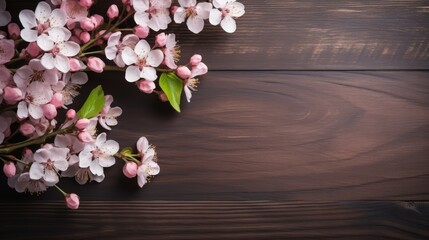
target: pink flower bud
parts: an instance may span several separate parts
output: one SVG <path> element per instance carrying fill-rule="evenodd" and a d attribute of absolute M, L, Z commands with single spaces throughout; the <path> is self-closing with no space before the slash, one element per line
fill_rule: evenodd
<path fill-rule="evenodd" d="M 134 162 L 127 162 L 123 167 L 123 173 L 126 177 L 131 178 L 135 177 L 137 174 L 138 167 L 136 163 Z"/>
<path fill-rule="evenodd" d="M 181 66 L 176 69 L 177 73 L 178 76 L 183 79 L 187 79 L 191 76 L 191 72 L 189 68 L 185 66 Z"/>
<path fill-rule="evenodd" d="M 35 127 L 31 124 L 26 122 L 22 124 L 21 123 L 20 129 L 19 129 L 22 134 L 22 135 L 27 136 L 27 137 L 32 136 L 35 131 Z"/>
<path fill-rule="evenodd" d="M 3 171 L 4 173 L 7 177 L 11 177 L 15 176 L 16 172 L 16 167 L 14 163 L 12 162 L 6 162 L 3 167 Z"/>
<path fill-rule="evenodd" d="M 108 8 L 107 15 L 111 20 L 116 18 L 116 16 L 117 18 L 119 14 L 119 10 L 117 6 L 117 5 L 113 4 Z"/>
<path fill-rule="evenodd" d="M 76 29 L 73 29 L 73 35 L 77 36 L 78 38 L 83 31 L 81 30 L 83 29 L 78 28 L 74 28 Z"/>
<path fill-rule="evenodd" d="M 79 37 L 80 39 L 83 43 L 87 43 L 90 39 L 91 37 L 89 33 L 87 32 L 82 32 Z"/>
<path fill-rule="evenodd" d="M 75 125 L 77 129 L 78 128 L 80 130 L 82 130 L 88 127 L 90 123 L 90 120 L 86 118 L 82 118 L 78 120 Z"/>
<path fill-rule="evenodd" d="M 140 80 L 142 81 L 138 81 L 137 85 L 140 91 L 141 91 L 148 94 L 152 93 L 155 88 L 156 87 L 154 82 L 152 81 L 144 80 Z"/>
<path fill-rule="evenodd" d="M 43 113 L 46 118 L 50 120 L 54 119 L 57 115 L 57 111 L 55 106 L 54 105 L 49 103 L 49 104 L 44 105 L 43 108 Z"/>
<path fill-rule="evenodd" d="M 76 28 L 77 25 L 76 22 L 67 22 L 67 24 L 66 25 L 69 30 L 74 30 L 72 29 Z"/>
<path fill-rule="evenodd" d="M 63 104 L 63 94 L 59 92 L 58 92 L 53 95 L 51 100 L 50 103 L 54 105 L 56 108 L 60 108 Z"/>
<path fill-rule="evenodd" d="M 8 23 L 7 29 L 8 27 L 8 32 L 11 39 L 15 39 L 16 40 L 20 35 L 20 29 L 18 25 L 19 24 L 14 23 L 10 23 L 9 25 Z"/>
<path fill-rule="evenodd" d="M 93 21 L 95 28 L 99 27 L 102 23 L 103 25 L 104 19 L 101 15 L 95 14 L 89 18 Z"/>
<path fill-rule="evenodd" d="M 105 66 L 105 64 L 100 58 L 96 57 L 89 57 L 87 61 L 87 65 L 89 69 L 97 73 L 102 73 Z"/>
<path fill-rule="evenodd" d="M 73 209 L 78 209 L 80 202 L 79 196 L 77 194 L 73 193 L 69 194 L 66 194 L 65 197 L 66 204 L 68 208 Z"/>
<path fill-rule="evenodd" d="M 79 4 L 84 7 L 86 8 L 90 8 L 93 4 L 93 0 L 79 0 Z"/>
<path fill-rule="evenodd" d="M 3 96 L 5 101 L 10 104 L 14 104 L 20 100 L 23 99 L 23 95 L 21 90 L 17 88 L 7 87 L 3 89 L 5 90 L 4 91 Z"/>
<path fill-rule="evenodd" d="M 194 66 L 198 65 L 202 60 L 202 56 L 198 54 L 193 55 L 190 59 L 190 64 Z"/>
<path fill-rule="evenodd" d="M 32 42 L 31 44 L 30 42 L 26 49 L 26 52 L 33 58 L 37 57 L 38 56 L 42 53 L 42 51 L 38 45 L 37 42 Z"/>
<path fill-rule="evenodd" d="M 178 8 L 178 6 L 172 6 L 170 9 L 171 14 L 174 15 Z"/>
<path fill-rule="evenodd" d="M 81 70 L 81 66 L 79 60 L 74 58 L 69 58 L 70 70 L 71 72 L 75 72 Z"/>
<path fill-rule="evenodd" d="M 163 92 L 162 91 L 158 93 L 160 94 L 158 95 L 159 99 L 163 102 L 165 102 L 169 101 L 167 95 Z"/>
<path fill-rule="evenodd" d="M 155 45 L 159 47 L 164 47 L 166 44 L 166 35 L 165 33 L 161 33 L 156 36 Z"/>
<path fill-rule="evenodd" d="M 32 149 L 26 148 L 23 150 L 23 152 L 22 156 L 25 158 L 28 157 L 32 157 L 33 156 L 33 152 L 30 150 Z"/>
<path fill-rule="evenodd" d="M 148 27 L 146 26 L 142 26 L 138 25 L 134 27 L 133 32 L 136 35 L 140 38 L 145 38 L 149 35 L 149 31 L 150 31 Z"/>
<path fill-rule="evenodd" d="M 91 135 L 87 132 L 81 132 L 78 134 L 78 138 L 81 142 L 88 143 L 93 142 L 94 140 Z"/>
<path fill-rule="evenodd" d="M 69 109 L 66 114 L 67 118 L 69 119 L 73 119 L 76 115 L 76 111 L 73 109 Z"/>
<path fill-rule="evenodd" d="M 95 22 L 90 18 L 86 18 L 88 17 L 84 18 L 80 21 L 81 28 L 85 31 L 90 31 L 94 30 L 95 26 Z"/>
<path fill-rule="evenodd" d="M 81 43 L 80 39 L 76 36 L 71 36 L 69 40 L 74 42 L 78 44 L 82 44 Z"/>

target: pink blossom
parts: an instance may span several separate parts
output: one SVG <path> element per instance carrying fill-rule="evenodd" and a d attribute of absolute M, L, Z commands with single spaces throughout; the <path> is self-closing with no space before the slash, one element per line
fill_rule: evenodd
<path fill-rule="evenodd" d="M 180 55 L 180 51 L 177 45 L 176 46 L 175 34 L 167 34 L 166 37 L 166 42 L 164 50 L 163 50 L 165 57 L 164 61 L 167 66 L 172 69 L 176 69 L 177 67 L 176 63 L 174 62 L 177 62 Z"/>
<path fill-rule="evenodd" d="M 166 43 L 167 37 L 166 39 L 166 34 L 164 33 L 159 33 L 161 34 L 157 34 L 155 40 L 155 46 L 160 47 L 164 47 Z"/>
<path fill-rule="evenodd" d="M 48 3 L 42 1 L 38 3 L 38 4 L 34 12 L 30 10 L 22 10 L 19 15 L 19 18 L 24 28 L 22 29 L 21 34 L 22 39 L 28 42 L 33 42 L 37 41 L 40 36 L 43 35 L 53 27 L 61 28 L 65 25 L 67 20 L 66 13 L 60 9 L 56 9 L 52 10 Z"/>
<path fill-rule="evenodd" d="M 85 18 L 84 18 L 80 20 L 80 24 L 81 28 L 85 31 L 90 31 L 94 30 L 96 26 L 96 22 L 94 21 L 93 20 L 93 19 L 87 17 Z"/>
<path fill-rule="evenodd" d="M 16 172 L 16 167 L 14 163 L 12 162 L 6 162 L 3 167 L 3 171 L 4 173 L 7 177 L 11 177 L 15 176 Z"/>
<path fill-rule="evenodd" d="M 75 127 L 80 130 L 83 130 L 89 126 L 90 122 L 90 120 L 86 118 L 82 118 L 80 119 L 76 122 Z"/>
<path fill-rule="evenodd" d="M 176 69 L 177 74 L 180 78 L 185 79 L 189 78 L 191 75 L 191 71 L 188 67 L 184 66 L 181 66 Z"/>
<path fill-rule="evenodd" d="M 69 58 L 70 70 L 70 71 L 74 72 L 78 71 L 82 69 L 81 64 L 79 60 L 75 58 Z"/>
<path fill-rule="evenodd" d="M 49 36 L 43 34 L 38 38 L 37 42 L 39 46 L 42 50 L 47 51 L 43 56 L 41 60 L 42 65 L 47 69 L 51 69 L 55 68 L 64 73 L 66 73 L 70 70 L 70 66 L 68 57 L 72 57 L 79 53 L 81 47 L 76 43 L 71 41 L 67 41 L 71 38 L 71 32 L 64 28 L 51 28 L 48 32 Z"/>
<path fill-rule="evenodd" d="M 112 156 L 117 153 L 119 149 L 119 145 L 116 141 L 112 140 L 106 140 L 106 133 L 101 133 L 97 138 L 94 143 L 90 144 L 86 144 L 83 151 L 79 155 L 79 167 L 84 168 L 89 167 L 91 172 L 95 175 L 100 176 L 104 174 L 103 168 L 112 166 L 115 162 L 115 158 Z"/>
<path fill-rule="evenodd" d="M 90 42 L 89 41 L 91 37 L 89 33 L 87 32 L 83 32 L 79 35 L 79 39 L 84 43 Z"/>
<path fill-rule="evenodd" d="M 52 97 L 53 93 L 51 87 L 47 83 L 41 82 L 31 82 L 27 89 L 26 95 L 23 101 L 19 102 L 18 106 L 17 115 L 20 118 L 27 118 L 29 115 L 35 119 L 39 119 L 43 116 L 43 112 L 42 105 L 49 103 Z"/>
<path fill-rule="evenodd" d="M 51 120 L 55 118 L 57 116 L 57 112 L 56 107 L 52 104 L 49 103 L 49 104 L 44 105 L 43 108 L 43 113 L 46 118 Z"/>
<path fill-rule="evenodd" d="M 80 203 L 79 196 L 77 194 L 73 193 L 69 194 L 66 194 L 65 197 L 66 204 L 68 208 L 73 209 L 78 209 Z"/>
<path fill-rule="evenodd" d="M 63 104 L 63 97 L 62 93 L 58 92 L 56 94 L 55 92 L 50 102 L 55 108 L 60 108 Z"/>
<path fill-rule="evenodd" d="M 128 82 L 134 82 L 142 78 L 148 80 L 153 81 L 157 79 L 157 75 L 154 67 L 158 67 L 161 63 L 163 59 L 162 51 L 158 49 L 152 50 L 150 46 L 146 40 L 140 40 L 135 47 L 134 50 L 129 47 L 125 47 L 122 53 L 122 58 L 125 64 L 133 66 L 127 66 L 125 77 Z"/>
<path fill-rule="evenodd" d="M 202 60 L 202 56 L 198 54 L 194 54 L 190 59 L 190 64 L 193 66 L 195 66 L 199 64 Z"/>
<path fill-rule="evenodd" d="M 36 129 L 35 128 L 33 125 L 27 122 L 20 124 L 20 130 L 21 134 L 23 134 L 25 136 L 29 137 L 33 135 Z"/>
<path fill-rule="evenodd" d="M 191 90 L 195 92 L 199 82 L 199 80 L 195 77 L 206 74 L 208 72 L 208 68 L 207 67 L 204 63 L 201 62 L 197 65 L 192 67 L 191 74 L 184 82 L 184 90 L 187 101 L 190 102 L 191 96 L 192 98 L 192 94 Z"/>
<path fill-rule="evenodd" d="M 123 173 L 126 177 L 131 178 L 135 177 L 137 174 L 138 165 L 134 162 L 127 162 L 123 167 Z"/>
<path fill-rule="evenodd" d="M 137 82 L 137 85 L 140 91 L 145 92 L 143 93 L 151 94 L 156 87 L 155 83 L 152 81 L 145 80 L 141 80 Z"/>
<path fill-rule="evenodd" d="M 157 175 L 160 171 L 160 169 L 158 165 L 154 160 L 156 159 L 156 154 L 154 149 L 153 146 L 149 145 L 148 141 L 145 137 L 141 137 L 138 141 L 137 144 L 137 148 L 141 157 L 141 162 L 139 166 L 138 167 L 137 174 L 138 186 L 143 187 L 147 181 L 148 178 L 152 176 Z"/>
<path fill-rule="evenodd" d="M 105 98 L 105 104 L 101 113 L 100 112 L 99 121 L 100 125 L 104 128 L 108 130 L 111 130 L 110 126 L 115 126 L 119 123 L 118 122 L 116 118 L 120 116 L 122 113 L 122 109 L 119 107 L 111 107 L 111 103 L 113 102 L 113 97 L 110 95 L 106 95 Z"/>
<path fill-rule="evenodd" d="M 67 16 L 67 20 L 68 24 L 78 22 L 82 19 L 88 16 L 88 8 L 81 5 L 78 1 L 74 0 L 63 0 L 61 4 L 61 5 L 60 9 L 64 10 Z"/>
<path fill-rule="evenodd" d="M 47 84 L 50 86 L 57 84 L 59 79 L 59 74 L 57 70 L 53 69 L 47 70 L 49 69 L 44 68 L 39 59 L 32 59 L 28 65 L 23 66 L 17 70 L 13 78 L 15 83 L 22 91 L 26 91 L 29 84 L 33 82 L 42 82 Z"/>
<path fill-rule="evenodd" d="M 99 73 L 103 72 L 105 65 L 105 64 L 100 58 L 96 57 L 89 57 L 87 61 L 87 65 L 89 69 L 95 72 Z"/>
<path fill-rule="evenodd" d="M 133 33 L 138 36 L 138 37 L 142 39 L 146 38 L 149 34 L 150 29 L 146 26 L 142 26 L 138 25 L 133 28 Z"/>
<path fill-rule="evenodd" d="M 171 4 L 171 0 L 132 0 L 133 7 L 136 12 L 134 16 L 134 19 L 137 24 L 141 26 L 147 26 L 155 31 L 166 29 L 171 21 L 169 10 Z"/>
<path fill-rule="evenodd" d="M 117 5 L 116 4 L 112 4 L 108 9 L 107 11 L 107 15 L 111 20 L 117 18 L 119 14 L 119 10 Z"/>
<path fill-rule="evenodd" d="M 86 8 L 90 8 L 92 6 L 93 2 L 93 0 L 78 0 L 80 5 Z"/>
<path fill-rule="evenodd" d="M 38 150 L 34 153 L 34 158 L 35 162 L 31 166 L 29 171 L 31 180 L 37 180 L 43 178 L 43 180 L 47 182 L 52 184 L 56 184 L 59 180 L 57 172 L 60 171 L 64 171 L 68 168 L 67 155 L 69 152 L 69 148 L 49 147 L 46 148 L 42 148 Z"/>
<path fill-rule="evenodd" d="M 15 48 L 14 41 L 9 39 L 0 39 L 0 64 L 4 64 L 9 62 L 13 57 L 15 53 Z"/>
<path fill-rule="evenodd" d="M 236 28 L 236 23 L 235 19 L 244 15 L 245 11 L 243 3 L 236 2 L 236 0 L 213 0 L 213 4 L 215 8 L 210 11 L 209 21 L 212 25 L 216 25 L 220 24 L 223 30 L 229 33 L 235 32 Z"/>
<path fill-rule="evenodd" d="M 134 48 L 139 40 L 139 37 L 133 34 L 131 34 L 125 35 L 121 42 L 121 32 L 116 32 L 112 34 L 111 34 L 108 40 L 107 47 L 105 48 L 105 52 L 106 58 L 110 60 L 114 60 L 117 66 L 121 67 L 125 67 L 125 64 L 122 57 L 122 51 L 127 47 Z"/>
<path fill-rule="evenodd" d="M 177 8 L 174 13 L 174 20 L 176 23 L 180 23 L 184 22 L 187 17 L 187 22 L 188 29 L 192 32 L 197 34 L 203 30 L 204 26 L 204 20 L 208 19 L 210 14 L 210 10 L 212 9 L 212 4 L 207 2 L 201 2 L 197 4 L 197 0 L 179 0 L 180 7 Z"/>
<path fill-rule="evenodd" d="M 78 183 L 82 185 L 88 182 L 94 181 L 98 182 L 102 182 L 106 176 L 103 174 L 99 176 L 95 175 L 90 171 L 89 167 L 84 168 L 80 168 L 79 165 L 79 157 L 75 155 L 72 155 L 69 160 L 69 167 L 66 171 L 62 172 L 62 176 L 67 177 L 75 177 L 75 179 Z"/>
<path fill-rule="evenodd" d="M 4 93 L 3 97 L 6 102 L 6 103 L 10 104 L 14 104 L 23 99 L 23 94 L 21 90 L 19 88 L 11 87 L 7 86 L 9 87 L 5 87 L 3 91 L 4 91 Z"/>
<path fill-rule="evenodd" d="M 14 39 L 18 39 L 20 35 L 21 30 L 20 29 L 18 25 L 19 24 L 13 23 L 9 23 L 7 27 L 8 29 L 8 31 L 10 38 Z"/>
<path fill-rule="evenodd" d="M 76 111 L 73 109 L 69 109 L 66 114 L 67 118 L 69 119 L 73 119 L 76 115 Z"/>
<path fill-rule="evenodd" d="M 29 43 L 29 44 L 25 50 L 25 53 L 29 55 L 30 58 L 34 58 L 37 57 L 42 54 L 43 51 L 40 48 L 37 44 L 37 42 L 31 42 L 33 43 Z"/>

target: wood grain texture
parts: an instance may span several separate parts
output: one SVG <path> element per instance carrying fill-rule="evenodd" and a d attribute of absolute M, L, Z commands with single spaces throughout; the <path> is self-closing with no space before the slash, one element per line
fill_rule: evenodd
<path fill-rule="evenodd" d="M 106 93 L 114 95 L 117 104 L 124 108 L 124 114 L 120 119 L 120 124 L 108 135 L 125 146 L 134 146 L 136 139 L 145 134 L 158 148 L 161 173 L 152 183 L 140 192 L 134 181 L 128 181 L 122 174 L 120 164 L 107 172 L 108 177 L 102 185 L 93 184 L 84 188 L 77 188 L 77 184 L 70 184 L 65 188 L 80 192 L 83 199 L 94 200 L 140 200 L 263 200 L 267 199 L 288 200 L 412 200 L 429 200 L 429 81 L 429 72 L 335 72 L 213 72 L 202 79 L 200 91 L 195 93 L 192 104 L 183 103 L 183 113 L 177 114 L 166 104 L 160 103 L 155 96 L 142 95 L 132 84 L 119 88 L 111 81 L 122 81 L 122 74 L 112 75 L 103 82 Z M 43 196 L 49 199 L 57 199 L 57 193 L 54 189 L 52 195 Z M 18 198 L 10 189 L 11 194 L 4 198 Z M 101 82 L 93 81 L 94 86 Z"/>
<path fill-rule="evenodd" d="M 209 26 L 208 22 L 206 28 L 202 33 L 195 35 L 189 32 L 184 25 L 180 26 L 173 24 L 172 32 L 176 33 L 184 55 L 183 64 L 192 53 L 201 53 L 211 70 L 241 70 L 256 69 L 260 70 L 275 69 L 283 70 L 292 69 L 429 69 L 429 2 L 424 0 L 386 0 L 382 1 L 364 0 L 360 1 L 348 0 L 325 1 L 315 0 L 298 1 L 294 0 L 269 0 L 265 1 L 253 0 L 241 0 L 246 6 L 246 15 L 238 20 L 238 31 L 231 35 L 226 33 L 219 27 Z M 8 8 L 13 12 L 18 12 L 25 7 L 33 8 L 38 2 L 31 0 L 8 1 Z M 110 5 L 106 4 L 99 7 L 98 11 L 103 12 Z"/>
<path fill-rule="evenodd" d="M 152 201 L 146 202 L 85 202 L 79 211 L 65 210 L 62 202 L 39 203 L 34 205 L 18 204 L 0 205 L 1 223 L 2 227 L 7 230 L 2 232 L 2 240 L 15 239 L 47 239 L 127 239 L 154 239 L 158 240 L 169 239 L 179 240 L 206 239 L 223 239 L 227 240 L 240 239 L 347 239 L 389 239 L 412 240 L 429 238 L 429 204 L 424 202 L 413 203 L 393 202 L 279 202 L 273 201 L 197 202 Z M 22 219 L 25 219 L 26 231 L 21 230 Z"/>

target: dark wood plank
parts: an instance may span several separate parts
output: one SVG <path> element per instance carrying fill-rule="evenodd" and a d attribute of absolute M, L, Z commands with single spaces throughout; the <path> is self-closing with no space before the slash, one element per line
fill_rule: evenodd
<path fill-rule="evenodd" d="M 95 76 L 90 84 L 103 84 L 106 92 L 115 96 L 116 103 L 124 108 L 124 113 L 115 129 L 109 133 L 110 137 L 120 142 L 123 147 L 131 145 L 142 135 L 146 135 L 157 147 L 162 173 L 144 190 L 138 189 L 135 180 L 128 180 L 122 175 L 120 163 L 112 169 L 108 169 L 106 181 L 102 185 L 94 184 L 80 188 L 75 184 L 64 185 L 66 189 L 79 192 L 83 199 L 100 200 L 263 200 L 267 199 L 296 200 L 429 200 L 429 194 L 429 113 L 429 72 L 212 72 L 203 79 L 199 91 L 194 94 L 193 102 L 189 104 L 183 103 L 183 112 L 177 115 L 167 104 L 159 102 L 156 97 L 142 94 L 131 84 L 123 84 L 119 89 L 115 81 L 124 81 L 121 72 L 102 81 L 97 81 Z M 3 200 L 20 198 L 2 182 Z M 43 198 L 58 199 L 58 193 L 53 190 Z"/>
<path fill-rule="evenodd" d="M 195 52 L 203 55 L 211 70 L 264 69 L 376 69 L 429 69 L 429 2 L 424 0 L 386 0 L 382 1 L 364 0 L 360 1 L 348 0 L 325 1 L 315 0 L 300 1 L 292 0 L 269 0 L 265 1 L 251 0 L 243 0 L 246 6 L 246 15 L 238 20 L 238 31 L 231 35 L 225 33 L 218 27 L 209 27 L 199 35 L 192 34 L 184 27 L 173 27 L 173 31 L 177 33 L 184 56 L 184 64 L 189 55 Z M 8 9 L 15 13 L 26 7 L 33 7 L 37 4 L 35 0 L 8 1 Z M 98 10 L 105 10 L 109 4 L 105 4 Z"/>
<path fill-rule="evenodd" d="M 65 210 L 62 202 L 52 202 L 37 204 L 18 204 L 0 205 L 0 222 L 3 228 L 2 239 L 35 239 L 69 239 L 172 239 L 176 240 L 209 239 L 307 239 L 390 239 L 429 239 L 429 204 L 424 202 L 413 203 L 393 202 L 276 202 L 272 201 L 198 202 L 150 201 L 146 202 L 84 202 L 78 211 Z"/>

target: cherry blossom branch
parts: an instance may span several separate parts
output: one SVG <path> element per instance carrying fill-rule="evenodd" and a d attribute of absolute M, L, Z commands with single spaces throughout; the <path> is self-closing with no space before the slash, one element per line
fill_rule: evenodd
<path fill-rule="evenodd" d="M 81 51 L 79 52 L 83 53 L 86 49 L 90 47 L 96 42 L 100 39 L 102 38 L 113 30 L 117 28 L 118 26 L 124 22 L 129 18 L 134 15 L 134 11 L 131 11 L 130 13 L 121 20 L 119 21 L 108 29 L 106 31 L 95 38 L 91 40 L 87 43 L 81 47 Z"/>
<path fill-rule="evenodd" d="M 103 50 L 100 50 L 96 51 L 86 52 L 79 55 L 79 57 L 83 57 L 88 55 L 97 54 L 104 54 L 104 51 Z"/>
<path fill-rule="evenodd" d="M 54 132 L 35 138 L 26 140 L 21 142 L 15 143 L 12 144 L 7 147 L 0 147 L 0 154 L 7 154 L 12 152 L 15 150 L 29 146 L 33 145 L 42 144 L 46 142 L 46 140 L 57 135 L 71 133 L 73 130 L 74 126 L 70 126 L 70 127 L 58 130 Z"/>

